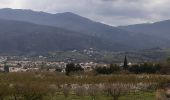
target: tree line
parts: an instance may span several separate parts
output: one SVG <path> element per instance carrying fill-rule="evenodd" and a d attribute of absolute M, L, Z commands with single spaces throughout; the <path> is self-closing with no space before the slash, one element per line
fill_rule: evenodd
<path fill-rule="evenodd" d="M 168 67 L 170 64 L 165 64 L 165 63 L 163 64 L 159 63 L 161 64 L 149 63 L 145 63 L 141 64 L 136 64 L 124 67 L 125 66 L 120 66 L 116 64 L 111 64 L 108 66 L 96 66 L 91 72 L 95 74 L 123 74 L 127 73 L 136 74 L 158 74 L 156 73 L 161 74 L 169 74 L 170 70 L 170 68 Z M 70 75 L 70 73 L 75 73 L 82 72 L 80 73 L 84 72 L 84 70 L 82 66 L 78 64 L 70 63 L 66 65 L 66 70 L 65 68 L 66 74 L 66 75 Z"/>

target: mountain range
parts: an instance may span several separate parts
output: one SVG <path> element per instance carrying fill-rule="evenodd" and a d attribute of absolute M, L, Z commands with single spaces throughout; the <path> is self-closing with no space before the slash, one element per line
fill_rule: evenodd
<path fill-rule="evenodd" d="M 162 21 L 153 23 L 135 24 L 137 25 L 120 26 L 119 28 L 122 29 L 124 29 L 124 30 L 136 33 L 141 33 L 151 35 L 151 36 L 162 37 L 162 38 L 170 40 L 170 20 L 166 20 Z"/>
<path fill-rule="evenodd" d="M 115 27 L 98 22 L 94 21 L 76 14 L 70 12 L 53 14 L 44 12 L 39 12 L 30 10 L 14 9 L 6 8 L 4 9 L 0 9 L 0 54 L 9 54 L 40 53 L 53 52 L 58 51 L 77 50 L 81 50 L 89 48 L 94 48 L 98 50 L 109 51 L 122 51 L 135 50 L 158 47 L 162 48 L 166 48 L 170 47 L 169 43 L 170 39 L 166 37 L 169 35 L 170 31 L 167 27 L 170 25 L 170 21 L 161 22 L 150 24 L 135 25 L 127 26 Z M 163 32 L 162 36 L 159 35 Z"/>

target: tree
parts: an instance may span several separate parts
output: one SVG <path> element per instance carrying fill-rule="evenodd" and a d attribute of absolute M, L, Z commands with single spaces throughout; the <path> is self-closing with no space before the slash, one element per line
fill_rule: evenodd
<path fill-rule="evenodd" d="M 9 67 L 6 63 L 5 61 L 4 66 L 4 70 L 7 74 L 9 71 Z"/>
<path fill-rule="evenodd" d="M 135 65 L 131 66 L 128 70 L 131 72 L 134 72 L 136 74 L 142 73 L 146 73 L 150 74 L 155 73 L 159 71 L 160 71 L 160 65 L 159 64 L 145 63 L 140 65 Z"/>
<path fill-rule="evenodd" d="M 66 65 L 66 70 L 65 68 L 66 74 L 67 75 L 71 74 L 69 73 L 75 70 L 75 64 L 74 63 L 70 63 Z"/>
<path fill-rule="evenodd" d="M 126 69 L 128 68 L 128 64 L 127 57 L 125 56 L 123 68 Z"/>
<path fill-rule="evenodd" d="M 73 63 L 69 63 L 71 64 L 67 64 L 66 67 L 66 75 L 69 75 L 71 71 L 72 72 L 80 72 L 85 70 L 81 67 L 82 66 L 78 64 L 76 65 Z"/>
<path fill-rule="evenodd" d="M 110 64 L 110 71 L 111 69 L 112 73 L 115 72 L 119 72 L 121 69 L 118 65 L 114 64 Z"/>
<path fill-rule="evenodd" d="M 118 72 L 122 69 L 120 67 L 115 64 L 110 64 L 110 67 L 96 67 L 95 70 L 98 74 L 111 74 L 117 72 Z"/>
<path fill-rule="evenodd" d="M 75 71 L 84 71 L 84 70 L 80 64 L 77 64 L 75 67 Z"/>
<path fill-rule="evenodd" d="M 118 83 L 114 83 L 116 84 L 105 84 L 105 92 L 112 97 L 112 100 L 118 100 L 120 96 L 126 94 L 126 93 L 129 88 L 127 87 L 129 86 L 124 84 Z"/>
<path fill-rule="evenodd" d="M 42 62 L 40 66 L 40 69 L 43 70 L 47 68 L 46 63 L 44 62 Z"/>

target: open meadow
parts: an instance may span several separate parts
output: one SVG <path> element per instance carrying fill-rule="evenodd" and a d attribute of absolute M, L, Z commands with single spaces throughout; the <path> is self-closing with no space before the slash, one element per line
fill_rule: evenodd
<path fill-rule="evenodd" d="M 147 75 L 143 74 L 139 75 L 130 74 L 112 75 L 92 75 L 90 74 L 66 76 L 66 75 L 59 73 L 37 72 L 28 73 L 24 72 L 26 73 L 4 73 L 0 74 L 0 100 L 167 100 L 165 99 L 169 97 L 169 89 L 170 76 L 168 75 Z"/>

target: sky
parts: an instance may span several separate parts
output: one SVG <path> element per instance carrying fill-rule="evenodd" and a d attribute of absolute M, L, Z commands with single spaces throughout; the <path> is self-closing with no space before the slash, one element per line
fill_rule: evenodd
<path fill-rule="evenodd" d="M 0 0 L 0 8 L 4 8 L 23 9 L 31 9 L 37 11 L 42 11 L 52 13 L 72 12 L 91 19 L 100 22 L 114 26 L 126 25 L 144 23 L 150 23 L 163 20 L 167 20 L 170 19 L 170 10 L 169 12 L 170 6 L 170 0 Z"/>

